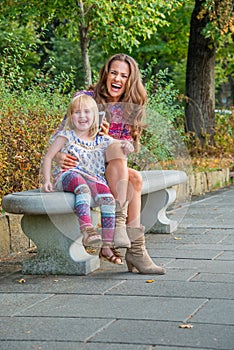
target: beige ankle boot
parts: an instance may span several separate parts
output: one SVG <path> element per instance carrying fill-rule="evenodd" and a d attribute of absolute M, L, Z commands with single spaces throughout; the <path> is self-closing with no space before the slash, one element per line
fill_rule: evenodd
<path fill-rule="evenodd" d="M 131 242 L 131 248 L 127 250 L 125 258 L 129 271 L 132 273 L 135 267 L 140 273 L 145 274 L 164 274 L 166 273 L 165 269 L 155 264 L 150 257 L 147 251 L 145 246 L 144 227 L 142 226 L 138 228 L 127 227 L 127 231 Z"/>
<path fill-rule="evenodd" d="M 129 241 L 128 235 L 126 229 L 126 221 L 128 208 L 128 204 L 127 200 L 122 208 L 119 203 L 120 202 L 116 201 L 116 221 L 115 228 L 114 243 L 114 247 L 117 248 L 130 248 L 131 244 L 130 239 Z"/>

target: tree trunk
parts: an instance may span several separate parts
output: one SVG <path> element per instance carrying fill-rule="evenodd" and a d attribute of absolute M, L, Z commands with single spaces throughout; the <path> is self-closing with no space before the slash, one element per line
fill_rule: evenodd
<path fill-rule="evenodd" d="M 88 31 L 85 24 L 85 15 L 82 0 L 81 2 L 80 0 L 79 5 L 81 12 L 82 19 L 81 24 L 79 27 L 80 46 L 82 55 L 82 62 L 84 73 L 84 81 L 85 87 L 89 87 L 92 83 L 92 79 L 91 68 L 89 58 L 89 51 L 88 49 L 90 41 L 87 35 Z"/>
<path fill-rule="evenodd" d="M 197 17 L 201 10 L 203 1 L 201 0 L 196 0 L 190 23 L 190 36 L 188 52 L 186 79 L 186 96 L 187 96 L 185 109 L 186 127 L 187 131 L 195 133 L 203 142 L 207 135 L 211 135 L 211 140 L 214 133 L 215 121 L 214 108 L 215 110 L 215 90 L 214 73 L 216 48 L 215 44 L 210 39 L 206 39 L 201 32 L 209 21 L 209 18 L 207 14 L 201 19 Z"/>

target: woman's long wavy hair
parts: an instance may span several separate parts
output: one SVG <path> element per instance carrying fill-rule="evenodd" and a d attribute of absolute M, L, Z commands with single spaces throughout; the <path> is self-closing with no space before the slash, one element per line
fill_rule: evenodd
<path fill-rule="evenodd" d="M 65 124 L 64 129 L 70 130 L 74 130 L 74 125 L 72 119 L 72 115 L 75 109 L 82 109 L 84 105 L 86 106 L 88 105 L 91 110 L 92 110 L 94 115 L 94 119 L 89 131 L 89 136 L 91 137 L 95 137 L 98 132 L 99 122 L 99 116 L 98 107 L 95 100 L 90 96 L 83 94 L 78 96 L 74 97 L 70 104 L 69 103 L 67 114 L 67 118 Z"/>
<path fill-rule="evenodd" d="M 147 94 L 142 82 L 140 71 L 136 62 L 133 58 L 125 54 L 116 54 L 108 59 L 103 67 L 100 72 L 100 78 L 98 83 L 93 87 L 94 93 L 94 98 L 98 105 L 102 105 L 104 109 L 106 104 L 111 102 L 110 97 L 107 90 L 107 78 L 113 61 L 122 61 L 127 63 L 129 67 L 130 73 L 128 79 L 126 83 L 126 88 L 124 93 L 121 97 L 119 102 L 123 103 L 124 112 L 124 116 L 126 123 L 130 125 L 130 132 L 134 142 L 134 146 L 136 153 L 139 149 L 139 141 L 143 126 L 143 118 L 145 114 L 145 110 L 144 107 L 147 101 Z M 107 113 L 107 119 L 108 117 L 108 110 Z"/>

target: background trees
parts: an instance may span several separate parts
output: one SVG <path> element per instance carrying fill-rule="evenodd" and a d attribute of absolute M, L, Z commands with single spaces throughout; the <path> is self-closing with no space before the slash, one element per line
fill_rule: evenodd
<path fill-rule="evenodd" d="M 215 70 L 216 54 L 218 47 L 220 50 L 225 46 L 227 46 L 228 40 L 233 30 L 234 21 L 233 12 L 233 4 L 231 0 L 214 1 L 196 0 L 194 9 L 192 13 L 190 25 L 190 37 L 188 51 L 186 78 L 186 129 L 195 133 L 202 142 L 203 142 L 208 134 L 211 141 L 215 132 Z"/>
<path fill-rule="evenodd" d="M 215 105 L 220 107 L 233 104 L 234 96 L 233 90 L 234 50 L 233 39 L 234 35 L 233 0 L 174 0 L 166 1 L 160 0 L 128 1 L 98 0 L 49 0 L 28 0 L 3 0 L 0 15 L 0 59 L 1 75 L 12 89 L 22 87 L 27 88 L 36 76 L 46 83 L 54 86 L 63 86 L 62 93 L 68 93 L 72 87 L 80 89 L 96 81 L 99 70 L 106 58 L 116 52 L 123 51 L 132 55 L 145 71 L 150 64 L 151 69 L 144 76 L 145 83 L 162 70 L 167 69 L 168 82 L 171 78 L 180 94 L 185 96 L 185 129 L 193 133 L 203 142 L 209 136 L 212 140 L 215 132 Z M 68 83 L 64 84 L 64 74 L 69 76 Z M 225 86 L 230 89 L 229 97 L 224 91 Z M 156 79 L 154 84 L 155 90 L 158 84 Z"/>
<path fill-rule="evenodd" d="M 196 166 L 198 157 L 202 155 L 202 159 L 216 155 L 218 166 L 224 159 L 228 162 L 233 159 L 234 140 L 233 136 L 234 122 L 233 114 L 214 114 L 214 107 L 219 108 L 233 105 L 233 73 L 234 69 L 233 20 L 233 4 L 231 0 L 168 0 L 141 1 L 125 0 L 82 0 L 40 0 L 2 0 L 0 14 L 0 114 L 2 130 L 0 137 L 0 162 L 2 166 L 0 177 L 1 188 L 0 195 L 9 192 L 38 187 L 38 176 L 40 168 L 40 161 L 49 136 L 61 121 L 66 109 L 67 102 L 76 90 L 96 82 L 100 68 L 110 55 L 122 51 L 132 55 L 139 64 L 149 96 L 149 105 L 152 111 L 152 128 L 148 128 L 141 137 L 146 153 L 133 160 L 134 166 L 143 168 L 150 162 L 172 160 L 171 150 L 174 146 L 167 127 L 175 128 L 185 141 L 191 155 L 196 154 Z M 188 136 L 191 132 L 194 137 L 192 144 Z M 186 119 L 183 107 L 186 101 Z M 208 143 L 212 136 L 212 148 Z"/>

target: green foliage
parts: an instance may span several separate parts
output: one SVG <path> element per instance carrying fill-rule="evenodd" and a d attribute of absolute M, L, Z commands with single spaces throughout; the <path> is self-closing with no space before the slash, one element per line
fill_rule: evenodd
<path fill-rule="evenodd" d="M 146 88 L 149 96 L 146 114 L 146 126 L 143 131 L 141 138 L 141 149 L 139 155 L 130 155 L 130 164 L 136 168 L 143 170 L 144 169 L 154 169 L 158 167 L 158 161 L 171 160 L 180 157 L 187 157 L 188 155 L 184 142 L 184 135 L 183 123 L 184 113 L 183 106 L 179 99 L 179 92 L 175 88 L 174 83 L 168 78 L 168 70 L 161 71 L 157 74 L 153 76 L 150 72 L 152 67 L 150 65 L 142 72 L 144 78 L 148 77 L 146 84 Z"/>
<path fill-rule="evenodd" d="M 11 75 L 7 77 L 3 74 L 0 79 L 0 120 L 1 126 L 0 147 L 1 151 L 0 156 L 1 169 L 0 180 L 1 186 L 0 193 L 0 197 L 11 192 L 35 188 L 39 187 L 39 175 L 42 156 L 48 144 L 49 138 L 60 124 L 65 113 L 70 96 L 63 93 L 68 89 L 73 77 L 70 77 L 63 74 L 52 83 L 49 75 L 38 74 L 34 79 L 34 83 L 24 90 L 21 83 L 17 86 L 20 68 L 18 65 L 11 67 Z M 6 67 L 2 67 L 3 72 Z"/>

